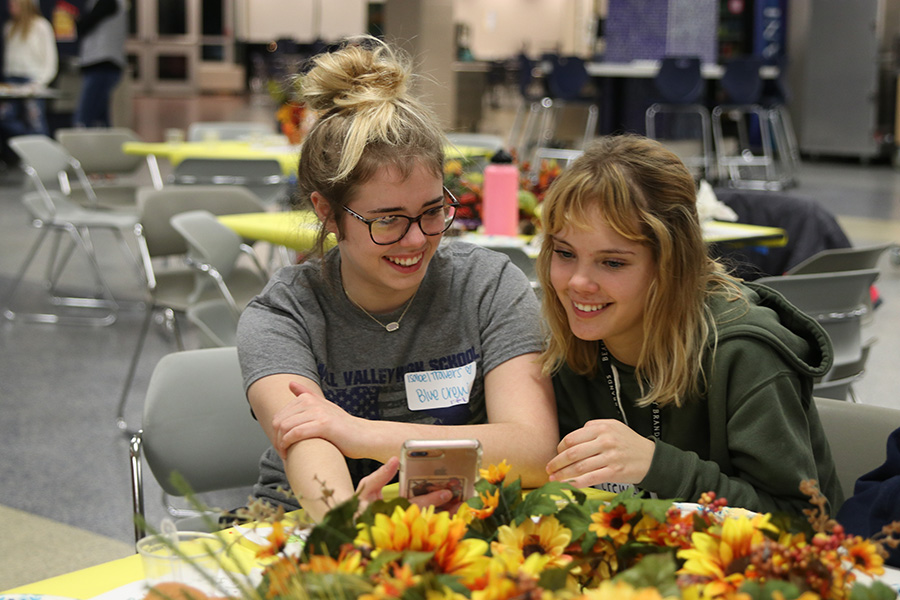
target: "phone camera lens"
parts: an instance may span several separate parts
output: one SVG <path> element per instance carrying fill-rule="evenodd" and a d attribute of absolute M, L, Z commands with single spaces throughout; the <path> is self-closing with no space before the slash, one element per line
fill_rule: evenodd
<path fill-rule="evenodd" d="M 428 455 L 427 451 L 414 451 L 410 453 L 411 458 L 412 457 L 425 457 Z"/>

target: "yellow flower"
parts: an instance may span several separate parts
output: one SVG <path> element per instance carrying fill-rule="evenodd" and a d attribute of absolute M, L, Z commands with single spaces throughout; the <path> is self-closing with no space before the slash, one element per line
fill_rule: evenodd
<path fill-rule="evenodd" d="M 612 582 L 614 581 L 602 581 L 599 586 L 585 590 L 581 598 L 585 600 L 663 600 L 663 598 L 657 589 L 653 588 L 644 588 L 636 589 L 626 582 L 620 581 Z"/>
<path fill-rule="evenodd" d="M 509 549 L 513 550 L 522 556 L 522 561 L 534 554 L 540 554 L 547 557 L 549 564 L 560 567 L 571 562 L 571 557 L 565 554 L 565 550 L 571 541 L 572 535 L 571 530 L 564 526 L 553 516 L 541 518 L 537 523 L 529 518 L 515 528 L 504 524 L 498 528 L 497 541 L 491 543 L 492 553 L 496 555 L 501 554 Z"/>
<path fill-rule="evenodd" d="M 440 573 L 458 575 L 465 582 L 473 581 L 482 574 L 489 559 L 485 555 L 489 546 L 484 540 L 472 539 L 462 539 L 466 532 L 466 524 L 462 517 L 451 517 L 446 511 L 436 512 L 432 505 L 422 511 L 417 505 L 410 505 L 406 510 L 398 506 L 391 515 L 377 514 L 373 526 L 360 524 L 356 544 L 375 548 L 372 553 L 377 555 L 379 551 L 402 551 L 435 552 L 429 568 Z"/>
<path fill-rule="evenodd" d="M 493 485 L 498 485 L 503 482 L 512 467 L 504 459 L 499 465 L 492 464 L 486 469 L 480 469 L 480 474 L 481 478 L 486 480 Z"/>
<path fill-rule="evenodd" d="M 694 532 L 692 536 L 693 548 L 678 550 L 678 557 L 686 560 L 679 573 L 710 580 L 704 589 L 704 595 L 715 596 L 736 591 L 745 580 L 743 559 L 750 555 L 754 547 L 764 543 L 763 529 L 778 530 L 769 523 L 770 515 L 755 515 L 751 518 L 735 518 L 727 519 L 720 525 L 712 527 L 706 532 Z"/>
<path fill-rule="evenodd" d="M 880 575 L 884 573 L 884 559 L 878 552 L 875 544 L 869 540 L 856 536 L 847 549 L 848 556 L 849 560 L 853 563 L 854 567 L 870 575 Z"/>
<path fill-rule="evenodd" d="M 485 519 L 491 516 L 495 511 L 499 503 L 499 489 L 495 489 L 493 493 L 480 493 L 479 496 L 483 504 L 483 508 L 477 509 L 465 504 L 461 506 L 460 510 L 467 522 L 471 522 L 471 518 Z"/>
<path fill-rule="evenodd" d="M 620 505 L 609 511 L 601 510 L 591 515 L 592 523 L 589 527 L 589 530 L 594 532 L 600 537 L 609 537 L 616 545 L 621 545 L 628 541 L 629 534 L 631 531 L 631 525 L 629 522 L 635 515 L 627 513 L 624 506 Z"/>
<path fill-rule="evenodd" d="M 337 560 L 327 555 L 311 554 L 307 563 L 303 564 L 304 570 L 316 573 L 329 573 L 338 572 L 352 574 L 363 574 L 364 570 L 362 564 L 362 556 L 359 550 L 347 547 L 342 550 Z"/>
<path fill-rule="evenodd" d="M 511 547 L 505 547 L 500 554 L 495 554 L 488 565 L 487 572 L 487 579 L 482 588 L 472 591 L 472 600 L 503 600 L 525 597 L 525 592 L 533 590 L 537 583 L 540 573 L 548 564 L 550 557 L 535 553 L 523 560 L 520 553 Z"/>

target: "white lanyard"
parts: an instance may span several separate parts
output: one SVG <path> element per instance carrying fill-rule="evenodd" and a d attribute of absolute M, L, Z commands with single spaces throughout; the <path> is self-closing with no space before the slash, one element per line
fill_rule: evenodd
<path fill-rule="evenodd" d="M 608 364 L 609 369 L 605 369 L 605 375 L 612 399 L 624 423 L 630 426 L 625 412 L 622 407 L 618 391 L 619 385 L 619 376 L 617 368 L 611 361 L 609 353 L 604 343 L 600 340 L 600 354 L 601 362 Z M 653 435 L 657 440 L 661 440 L 661 418 L 658 404 L 654 402 L 651 409 L 652 421 L 652 431 Z"/>
<path fill-rule="evenodd" d="M 619 384 L 619 376 L 617 367 L 611 362 L 608 350 L 603 342 L 600 340 L 600 355 L 601 361 L 609 366 L 609 369 L 604 369 L 607 382 L 613 401 L 624 423 L 630 427 L 626 414 L 622 407 L 618 392 Z M 658 404 L 654 402 L 651 409 L 652 419 L 652 429 L 654 437 L 659 441 L 661 438 L 661 423 L 660 412 Z M 618 493 L 630 487 L 638 487 L 631 484 L 625 484 L 604 483 L 593 486 L 609 492 Z M 656 492 L 649 492 L 650 497 L 657 498 Z"/>

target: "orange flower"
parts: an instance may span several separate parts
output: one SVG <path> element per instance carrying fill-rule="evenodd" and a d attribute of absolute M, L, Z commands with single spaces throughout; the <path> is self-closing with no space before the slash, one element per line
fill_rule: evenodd
<path fill-rule="evenodd" d="M 884 573 L 884 559 L 878 552 L 875 544 L 870 541 L 857 536 L 853 540 L 851 544 L 847 549 L 848 557 L 855 567 L 865 573 L 871 575 L 880 575 Z"/>
<path fill-rule="evenodd" d="M 492 464 L 486 469 L 480 469 L 480 476 L 493 485 L 498 485 L 503 482 L 511 467 L 505 460 L 498 464 Z"/>
<path fill-rule="evenodd" d="M 282 521 L 277 521 L 272 524 L 272 532 L 266 538 L 270 545 L 258 548 L 257 557 L 261 558 L 275 555 L 283 549 L 287 541 L 288 536 L 285 531 Z"/>
<path fill-rule="evenodd" d="M 293 559 L 286 557 L 279 557 L 277 561 L 268 566 L 266 570 L 269 580 L 269 586 L 266 594 L 266 598 L 290 597 L 291 593 L 302 590 L 301 578 L 299 576 L 299 570 L 298 566 Z"/>
<path fill-rule="evenodd" d="M 629 521 L 634 518 L 635 515 L 628 513 L 623 505 L 618 505 L 608 512 L 602 510 L 591 515 L 592 523 L 589 527 L 589 530 L 595 532 L 600 537 L 608 537 L 616 544 L 621 545 L 628 541 L 632 527 Z"/>
<path fill-rule="evenodd" d="M 495 511 L 499 503 L 499 489 L 495 489 L 493 493 L 487 492 L 478 494 L 484 506 L 480 509 L 473 508 L 468 505 L 463 505 L 460 510 L 464 510 L 470 514 L 465 516 L 467 522 L 471 520 L 469 516 L 483 520 L 491 516 Z"/>

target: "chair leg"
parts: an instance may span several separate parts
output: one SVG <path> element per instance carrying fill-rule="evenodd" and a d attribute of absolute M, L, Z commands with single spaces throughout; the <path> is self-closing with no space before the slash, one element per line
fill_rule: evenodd
<path fill-rule="evenodd" d="M 101 284 L 102 292 L 107 298 L 61 297 L 52 297 L 51 301 L 56 305 L 92 309 L 106 309 L 105 315 L 62 315 L 55 313 L 17 312 L 12 309 L 12 302 L 19 287 L 40 248 L 50 231 L 51 227 L 42 227 L 39 236 L 30 249 L 10 290 L 4 303 L 4 317 L 11 321 L 19 320 L 28 322 L 103 326 L 116 322 L 118 306 L 109 287 L 105 282 L 96 259 L 76 229 L 70 226 L 52 227 L 58 232 L 66 231 L 74 245 L 80 249 L 86 257 L 93 273 Z M 54 285 L 51 279 L 50 286 Z"/>
<path fill-rule="evenodd" d="M 116 422 L 118 429 L 127 435 L 134 435 L 137 431 L 129 429 L 128 425 L 124 417 L 124 411 L 139 361 L 153 317 L 155 307 L 151 304 L 147 306 L 145 317 L 142 323 L 137 343 L 130 362 L 123 387 L 121 392 L 116 415 Z"/>
<path fill-rule="evenodd" d="M 145 536 L 146 532 L 144 525 L 145 515 L 143 489 L 142 462 L 142 432 L 138 431 L 131 438 L 129 444 L 129 456 L 131 471 L 131 484 L 133 504 L 134 532 L 136 543 Z"/>

